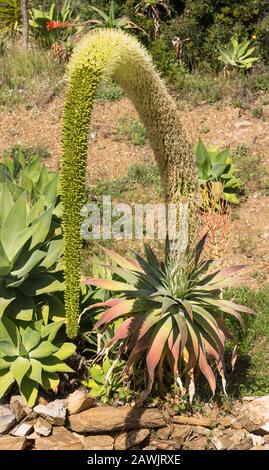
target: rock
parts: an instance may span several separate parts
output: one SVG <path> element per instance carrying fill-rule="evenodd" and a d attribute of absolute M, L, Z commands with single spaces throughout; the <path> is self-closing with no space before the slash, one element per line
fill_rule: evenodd
<path fill-rule="evenodd" d="M 265 444 L 264 438 L 262 436 L 253 434 L 250 434 L 250 436 L 252 440 L 252 442 L 254 447 L 257 446 L 261 446 Z"/>
<path fill-rule="evenodd" d="M 17 422 L 20 422 L 26 415 L 25 406 L 26 408 L 26 403 L 24 399 L 19 395 L 14 395 L 16 396 L 12 396 L 10 400 L 10 407 L 16 418 Z"/>
<path fill-rule="evenodd" d="M 39 435 L 45 436 L 46 437 L 50 435 L 52 430 L 52 425 L 46 420 L 42 417 L 39 417 L 36 421 L 35 425 L 34 426 L 34 431 Z"/>
<path fill-rule="evenodd" d="M 150 443 L 151 447 L 154 447 L 154 449 L 163 450 L 176 450 L 180 447 L 178 445 L 175 441 L 169 440 L 160 440 L 152 439 L 152 441 Z M 145 451 L 145 448 L 144 449 Z"/>
<path fill-rule="evenodd" d="M 69 431 L 65 427 L 54 427 L 51 435 L 47 437 L 41 437 L 35 440 L 35 449 L 38 450 L 83 450 L 83 445 L 81 441 Z"/>
<path fill-rule="evenodd" d="M 196 434 L 209 437 L 211 434 L 211 430 L 207 428 L 200 426 L 193 426 L 192 431 Z"/>
<path fill-rule="evenodd" d="M 142 449 L 142 450 L 149 451 L 156 450 L 156 447 L 149 445 L 151 446 L 147 446 Z"/>
<path fill-rule="evenodd" d="M 66 407 L 63 402 L 62 400 L 56 400 L 52 402 L 51 402 L 46 405 L 38 405 L 34 407 L 34 411 L 40 415 L 52 424 L 52 425 L 57 426 L 63 426 L 65 422 L 66 414 Z"/>
<path fill-rule="evenodd" d="M 22 422 L 15 428 L 10 432 L 10 435 L 17 437 L 22 437 L 26 436 L 31 433 L 33 429 L 33 425 L 26 422 Z"/>
<path fill-rule="evenodd" d="M 253 445 L 252 440 L 250 435 L 247 431 L 243 430 L 232 431 L 230 430 L 225 433 L 221 432 L 221 431 L 217 429 L 213 431 L 211 440 L 217 450 L 246 450 L 250 449 Z"/>
<path fill-rule="evenodd" d="M 16 419 L 15 415 L 10 408 L 9 405 L 0 405 L 0 434 L 4 434 L 8 432 L 16 423 Z"/>
<path fill-rule="evenodd" d="M 76 391 L 69 395 L 67 408 L 70 414 L 75 414 L 86 410 L 94 406 L 96 402 L 96 400 L 88 396 L 88 395 L 85 391 L 81 390 L 76 390 Z"/>
<path fill-rule="evenodd" d="M 4 437 L 0 437 L 0 450 L 7 450 L 11 451 L 16 450 L 24 450 L 27 445 L 27 441 L 26 437 L 20 437 L 2 436 Z"/>
<path fill-rule="evenodd" d="M 265 434 L 269 434 L 269 395 L 257 398 L 256 398 L 248 402 L 244 402 L 240 414 L 239 420 L 245 429 L 252 433 L 255 433 L 263 435 Z"/>
<path fill-rule="evenodd" d="M 269 444 L 269 434 L 265 435 L 263 437 L 265 444 Z"/>
<path fill-rule="evenodd" d="M 165 440 L 169 439 L 169 438 L 173 432 L 175 428 L 175 426 L 173 425 L 169 425 L 168 427 L 159 429 L 158 430 L 156 434 L 157 438 L 161 440 L 163 439 Z"/>
<path fill-rule="evenodd" d="M 115 450 L 126 450 L 130 448 L 131 447 L 138 445 L 146 439 L 150 434 L 150 433 L 149 429 L 141 429 L 139 430 L 134 430 L 129 432 L 129 433 L 125 432 L 121 434 L 116 438 L 115 443 Z"/>
<path fill-rule="evenodd" d="M 192 434 L 192 429 L 190 425 L 176 425 L 174 428 L 174 430 L 171 436 L 171 438 L 177 442 L 179 446 L 182 446 L 184 442 L 188 439 L 189 439 Z"/>
<path fill-rule="evenodd" d="M 183 450 L 205 450 L 208 448 L 208 444 L 209 442 L 207 437 L 203 436 L 192 439 L 183 445 Z"/>
<path fill-rule="evenodd" d="M 83 446 L 84 450 L 113 450 L 114 444 L 114 440 L 111 436 L 107 435 L 100 435 L 96 436 L 92 435 L 94 436 L 88 436 L 84 438 L 84 442 Z"/>
<path fill-rule="evenodd" d="M 231 416 L 222 416 L 218 421 L 220 426 L 224 427 L 222 428 L 232 427 L 237 422 L 236 418 L 235 418 Z"/>
<path fill-rule="evenodd" d="M 173 422 L 178 424 L 182 424 L 198 426 L 209 427 L 209 428 L 213 426 L 214 422 L 212 420 L 205 418 L 196 417 L 180 416 L 179 417 L 178 415 L 173 417 Z"/>
<path fill-rule="evenodd" d="M 70 415 L 69 419 L 70 427 L 73 431 L 80 433 L 91 433 L 93 434 L 114 431 L 128 430 L 146 428 L 160 428 L 166 425 L 160 411 L 156 409 L 145 409 L 134 407 L 121 407 L 117 408 L 110 406 L 101 406 L 92 408 L 75 415 Z"/>

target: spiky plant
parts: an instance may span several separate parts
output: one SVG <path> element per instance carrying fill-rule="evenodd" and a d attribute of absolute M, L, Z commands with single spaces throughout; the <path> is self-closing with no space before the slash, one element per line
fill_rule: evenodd
<path fill-rule="evenodd" d="M 180 257 L 171 256 L 171 252 L 166 257 L 164 263 L 160 263 L 149 246 L 145 247 L 145 259 L 137 254 L 135 261 L 129 261 L 110 250 L 104 250 L 118 266 L 105 266 L 120 277 L 123 282 L 103 279 L 88 279 L 87 283 L 114 291 L 123 293 L 121 297 L 98 304 L 108 308 L 97 323 L 96 328 L 105 330 L 108 326 L 120 318 L 123 320 L 111 341 L 105 346 L 111 347 L 117 342 L 121 342 L 122 352 L 127 353 L 128 358 L 125 371 L 128 376 L 135 366 L 145 366 L 147 373 L 147 385 L 144 397 L 150 393 L 154 379 L 156 368 L 158 371 L 158 378 L 161 385 L 164 365 L 170 366 L 176 383 L 183 389 L 182 378 L 186 379 L 186 386 L 192 399 L 195 390 L 194 381 L 195 371 L 199 369 L 208 381 L 213 394 L 216 388 L 215 367 L 222 378 L 223 388 L 225 393 L 225 379 L 224 348 L 226 338 L 232 338 L 224 322 L 225 315 L 232 315 L 243 325 L 240 312 L 254 314 L 253 310 L 230 301 L 221 300 L 221 289 L 235 282 L 227 277 L 243 267 L 237 266 L 213 272 L 208 270 L 210 262 L 203 260 L 201 256 L 205 241 L 205 236 L 193 250 L 188 250 Z"/>
<path fill-rule="evenodd" d="M 80 227 L 80 210 L 83 202 L 89 127 L 94 100 L 100 83 L 107 78 L 113 78 L 124 90 L 135 106 L 148 133 L 165 186 L 167 199 L 175 204 L 188 203 L 189 211 L 189 226 L 194 229 L 199 197 L 198 183 L 194 158 L 192 149 L 186 138 L 177 110 L 176 104 L 169 95 L 165 86 L 155 69 L 151 59 L 146 51 L 135 38 L 121 31 L 103 29 L 92 32 L 85 36 L 78 45 L 70 62 L 70 72 L 63 116 L 61 172 L 61 193 L 64 210 L 63 216 L 65 273 L 66 287 L 65 298 L 67 321 L 67 335 L 72 338 L 77 335 L 78 327 L 77 321 L 79 313 L 81 244 Z"/>

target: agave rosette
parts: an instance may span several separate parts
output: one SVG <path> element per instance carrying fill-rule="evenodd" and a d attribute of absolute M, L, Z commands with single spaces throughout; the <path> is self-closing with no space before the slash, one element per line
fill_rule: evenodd
<path fill-rule="evenodd" d="M 134 261 L 127 260 L 113 251 L 104 249 L 105 252 L 117 265 L 105 266 L 122 280 L 90 279 L 83 282 L 113 291 L 120 292 L 121 296 L 89 307 L 106 307 L 106 310 L 96 324 L 96 328 L 105 330 L 109 324 L 120 318 L 123 320 L 106 347 L 110 347 L 120 341 L 123 349 L 128 355 L 125 371 L 129 375 L 135 365 L 145 365 L 147 372 L 147 385 L 144 396 L 150 393 L 154 379 L 156 368 L 158 372 L 158 378 L 162 382 L 163 368 L 166 362 L 174 374 L 175 381 L 182 387 L 182 378 L 185 377 L 190 395 L 194 395 L 194 372 L 200 369 L 208 382 L 214 395 L 216 388 L 216 368 L 220 374 L 225 391 L 225 375 L 224 352 L 225 340 L 232 337 L 224 323 L 224 316 L 231 315 L 243 325 L 242 313 L 255 314 L 251 309 L 220 298 L 222 289 L 234 283 L 234 278 L 228 278 L 244 266 L 234 266 L 223 270 L 209 271 L 210 261 L 203 260 L 201 256 L 205 242 L 205 236 L 193 250 L 188 250 L 182 255 L 167 255 L 164 263 L 159 261 L 150 247 L 145 245 L 145 258 L 136 253 Z"/>

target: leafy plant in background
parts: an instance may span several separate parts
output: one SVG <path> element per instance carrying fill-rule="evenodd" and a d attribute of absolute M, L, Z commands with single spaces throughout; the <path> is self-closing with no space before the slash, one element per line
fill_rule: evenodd
<path fill-rule="evenodd" d="M 243 324 L 240 312 L 254 313 L 251 309 L 222 299 L 221 294 L 223 288 L 233 283 L 228 277 L 243 266 L 237 266 L 213 272 L 208 271 L 210 262 L 202 259 L 203 250 L 206 237 L 204 237 L 193 250 L 189 249 L 180 255 L 170 251 L 169 242 L 167 245 L 164 263 L 158 261 L 154 253 L 149 246 L 145 246 L 145 259 L 137 254 L 134 261 L 127 260 L 110 250 L 104 249 L 105 253 L 119 266 L 107 267 L 122 280 L 90 279 L 86 283 L 121 293 L 121 297 L 103 303 L 103 306 L 108 308 L 96 325 L 97 329 L 105 330 L 108 325 L 121 318 L 122 322 L 111 341 L 106 345 L 108 349 L 118 342 L 122 354 L 126 353 L 128 358 L 124 372 L 130 376 L 134 367 L 145 368 L 147 375 L 147 386 L 142 398 L 143 399 L 150 393 L 157 368 L 159 385 L 163 389 L 163 372 L 170 368 L 174 375 L 174 379 L 184 393 L 182 380 L 185 376 L 185 384 L 192 400 L 195 391 L 194 374 L 198 369 L 202 372 L 209 384 L 214 395 L 216 387 L 216 379 L 211 364 L 214 363 L 222 379 L 223 388 L 225 393 L 225 374 L 224 353 L 225 339 L 231 337 L 222 318 L 232 315 Z"/>
<path fill-rule="evenodd" d="M 5 394 L 13 383 L 17 383 L 20 392 L 27 402 L 28 406 L 33 407 L 36 401 L 38 394 L 38 390 L 40 386 L 46 390 L 52 390 L 57 391 L 59 383 L 59 379 L 58 372 L 74 372 L 64 361 L 74 354 L 76 348 L 74 344 L 70 343 L 57 343 L 56 336 L 63 323 L 63 322 L 52 323 L 45 325 L 40 321 L 17 325 L 11 320 L 3 317 L 0 322 L 0 399 Z"/>
<path fill-rule="evenodd" d="M 251 68 L 258 59 L 257 57 L 253 57 L 252 55 L 255 50 L 255 46 L 250 48 L 251 41 L 247 40 L 243 41 L 244 42 L 239 43 L 237 37 L 232 37 L 228 45 L 219 48 L 220 56 L 217 58 L 227 66 L 243 69 L 247 69 Z"/>
<path fill-rule="evenodd" d="M 64 41 L 68 39 L 73 34 L 74 26 L 68 26 L 68 23 L 75 23 L 79 21 L 79 16 L 74 17 L 74 9 L 72 8 L 70 0 L 65 0 L 61 9 L 58 9 L 56 2 L 52 3 L 49 11 L 45 11 L 34 8 L 30 9 L 30 21 L 29 19 L 30 30 L 37 41 L 44 47 L 50 47 L 59 40 Z M 63 27 L 56 28 L 57 23 L 60 25 L 66 23 L 66 27 L 62 28 Z M 50 25 L 54 27 L 50 28 Z"/>
<path fill-rule="evenodd" d="M 103 361 L 101 365 L 97 364 L 93 364 L 89 369 L 90 378 L 82 383 L 90 390 L 89 395 L 96 398 L 100 398 L 102 402 L 106 403 L 113 399 L 118 398 L 122 400 L 125 399 L 129 399 L 131 396 L 131 392 L 126 385 L 124 387 L 124 380 L 123 371 L 125 363 L 120 360 L 116 360 L 115 363 L 111 362 L 107 356 Z"/>
<path fill-rule="evenodd" d="M 0 0 L 0 37 L 5 36 L 9 34 L 16 33 L 20 30 L 21 20 L 21 9 L 20 0 Z"/>
<path fill-rule="evenodd" d="M 138 26 L 133 22 L 126 16 L 120 17 L 115 17 L 115 9 L 114 2 L 110 1 L 109 9 L 108 14 L 104 11 L 94 6 L 89 7 L 98 15 L 99 19 L 91 19 L 86 22 L 89 26 L 93 28 L 98 27 L 104 28 L 127 29 L 134 29 Z"/>
<path fill-rule="evenodd" d="M 39 319 L 42 315 L 46 323 L 50 315 L 54 319 L 64 318 L 64 308 L 62 296 L 63 286 L 63 273 L 61 263 L 61 257 L 63 246 L 61 230 L 53 220 L 53 203 L 46 207 L 46 197 L 42 194 L 35 204 L 31 205 L 26 192 L 22 192 L 18 198 L 13 198 L 6 184 L 0 184 L 0 204 L 1 208 L 0 219 L 0 318 L 3 315 L 26 321 Z"/>
<path fill-rule="evenodd" d="M 230 148 L 228 147 L 221 151 L 213 149 L 207 149 L 200 138 L 196 147 L 195 155 L 199 181 L 202 192 L 205 191 L 204 199 L 208 196 L 214 206 L 218 207 L 220 200 L 233 204 L 239 204 L 239 199 L 236 194 L 242 185 L 241 179 L 235 176 L 236 170 L 230 156 Z"/>

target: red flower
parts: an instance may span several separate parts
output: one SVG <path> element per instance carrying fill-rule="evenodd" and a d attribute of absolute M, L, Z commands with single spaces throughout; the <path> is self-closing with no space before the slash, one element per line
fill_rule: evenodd
<path fill-rule="evenodd" d="M 47 31 L 52 31 L 50 30 L 55 29 L 68 26 L 69 24 L 69 23 L 58 21 L 49 21 L 46 23 L 46 27 Z"/>

